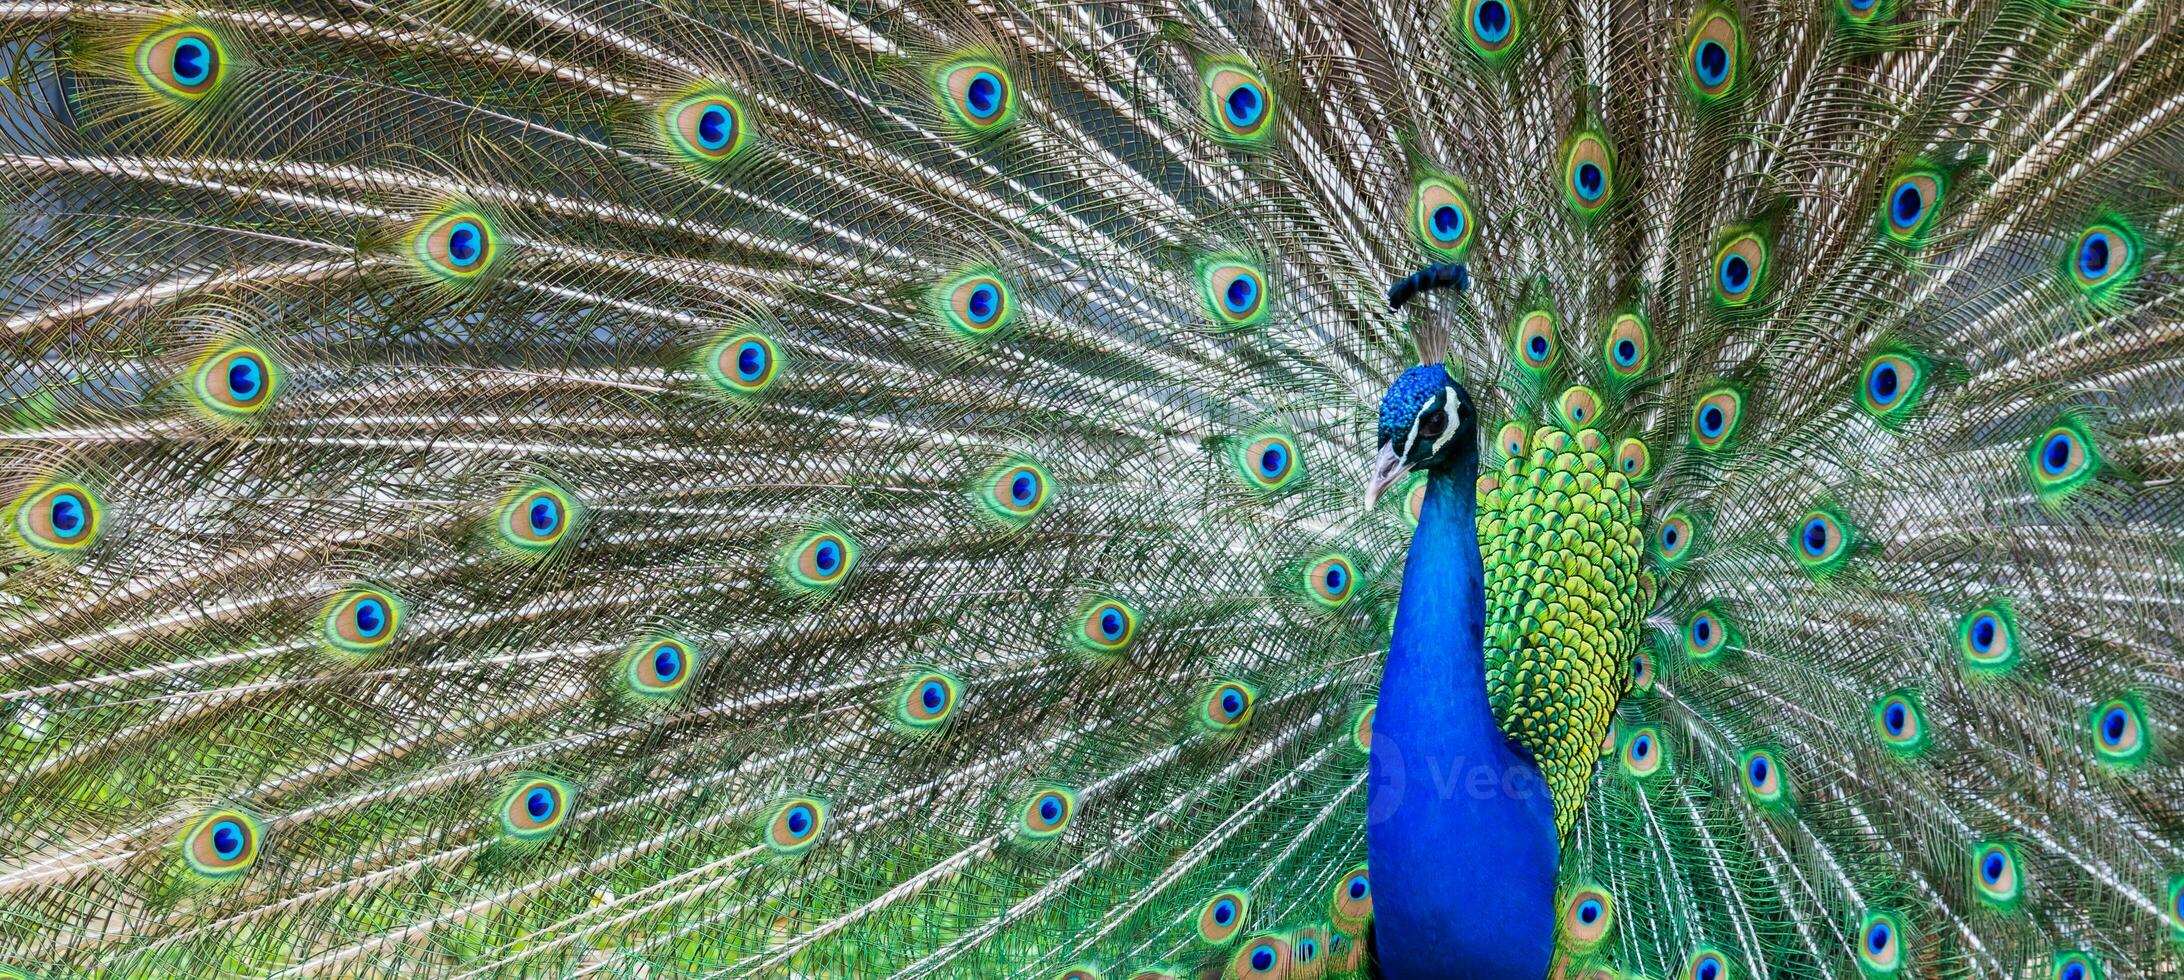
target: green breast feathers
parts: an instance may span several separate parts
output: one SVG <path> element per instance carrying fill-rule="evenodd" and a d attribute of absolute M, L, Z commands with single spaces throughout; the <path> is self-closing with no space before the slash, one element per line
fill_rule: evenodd
<path fill-rule="evenodd" d="M 1535 757 L 1553 796 L 1558 832 L 1566 837 L 1575 822 L 1617 702 L 1629 686 L 1644 613 L 1652 603 L 1653 577 L 1643 570 L 1643 515 L 1640 497 L 1629 481 L 1645 469 L 1645 449 L 1633 439 L 1616 451 L 1613 465 L 1603 453 L 1604 435 L 1588 425 L 1598 415 L 1598 395 L 1588 388 L 1574 386 L 1556 400 L 1560 424 L 1543 424 L 1529 432 L 1518 422 L 1502 427 L 1492 451 L 1504 458 L 1498 470 L 1482 474 L 1478 484 L 1480 545 L 1486 572 L 1485 661 L 1489 695 L 1501 730 Z"/>

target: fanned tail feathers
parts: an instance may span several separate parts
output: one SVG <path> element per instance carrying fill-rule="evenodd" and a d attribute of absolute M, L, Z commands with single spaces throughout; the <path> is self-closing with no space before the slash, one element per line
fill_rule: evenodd
<path fill-rule="evenodd" d="M 1578 634 L 1611 606 L 1644 630 L 1586 647 L 1584 698 L 1507 726 L 1565 770 L 1563 976 L 2171 976 L 2183 949 L 2184 311 L 2169 243 L 2184 235 L 2184 6 L 2019 0 L 1636 3 L 907 4 L 281 0 L 247 5 L 0 3 L 0 321 L 9 355 L 0 461 L 8 548 L 0 599 L 0 965 L 30 975 L 1361 976 L 1371 910 L 1365 757 L 1409 521 L 1404 494 L 1360 508 L 1379 390 L 1414 358 L 1416 321 L 1478 400 L 1487 459 L 1508 486 L 1626 485 L 1589 528 L 1628 526 L 1645 578 L 1558 608 Z M 1561 678 L 1521 601 L 1489 655 L 1516 676 Z M 1473 290 L 1389 311 L 1386 287 L 1426 264 L 1464 262 Z M 1511 563 L 1563 546 L 1560 533 L 1510 541 Z"/>

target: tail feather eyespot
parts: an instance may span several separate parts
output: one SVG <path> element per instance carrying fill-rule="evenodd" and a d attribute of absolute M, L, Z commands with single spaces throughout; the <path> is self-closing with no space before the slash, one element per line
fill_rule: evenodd
<path fill-rule="evenodd" d="M 184 836 L 182 845 L 185 862 L 192 871 L 205 878 L 218 879 L 232 878 L 245 872 L 258 859 L 264 826 L 252 815 L 240 809 L 226 808 L 210 811 L 194 822 Z"/>
<path fill-rule="evenodd" d="M 1207 727 L 1218 730 L 1234 730 L 1250 722 L 1256 695 L 1252 688 L 1238 681 L 1225 681 L 1213 688 L 1201 702 L 1200 719 Z"/>
<path fill-rule="evenodd" d="M 134 62 L 137 75 L 151 91 L 176 103 L 187 104 L 206 99 L 221 88 L 228 74 L 228 54 L 220 38 L 205 28 L 184 25 L 158 31 L 146 37 L 137 45 Z"/>
<path fill-rule="evenodd" d="M 1589 949 L 1599 944 L 1611 928 L 1614 916 L 1614 901 L 1606 890 L 1594 885 L 1584 885 L 1576 888 L 1564 899 L 1561 932 L 1564 942 L 1573 949 Z"/>
<path fill-rule="evenodd" d="M 1719 102 L 1732 93 L 1737 84 L 1742 54 L 1742 32 L 1736 21 L 1726 11 L 1702 8 L 1695 18 L 1684 48 L 1683 68 L 1686 81 L 1692 94 L 1702 103 Z"/>
<path fill-rule="evenodd" d="M 1063 787 L 1047 787 L 1036 791 L 1023 806 L 1017 822 L 1017 831 L 1020 836 L 1037 840 L 1050 839 L 1063 833 L 1076 814 L 1077 801 L 1073 792 Z"/>
<path fill-rule="evenodd" d="M 704 166 L 712 166 L 727 162 L 743 150 L 749 137 L 747 116 L 740 101 L 724 92 L 709 91 L 699 93 L 669 104 L 661 111 L 660 126 L 670 148 L 687 163 Z"/>
<path fill-rule="evenodd" d="M 569 784 L 549 777 L 535 776 L 518 780 L 504 797 L 498 810 L 501 829 L 511 838 L 528 841 L 540 840 L 552 835 L 562 826 L 570 812 L 573 792 Z"/>
<path fill-rule="evenodd" d="M 752 330 L 736 329 L 724 333 L 706 349 L 703 365 L 705 376 L 723 393 L 739 397 L 755 396 L 773 383 L 782 367 L 781 351 L 775 341 L 766 334 Z"/>
<path fill-rule="evenodd" d="M 807 592 L 824 592 L 833 590 L 847 580 L 859 557 L 859 548 L 846 534 L 829 530 L 819 530 L 806 535 L 791 546 L 785 557 L 786 572 L 790 583 Z"/>
<path fill-rule="evenodd" d="M 1768 244 L 1757 233 L 1745 232 L 1730 236 L 1715 254 L 1713 265 L 1714 294 L 1718 302 L 1728 307 L 1740 307 L 1749 303 L 1760 294 L 1768 268 Z"/>
<path fill-rule="evenodd" d="M 2103 764 L 2118 767 L 2134 766 L 2145 760 L 2151 749 L 2144 710 L 2138 698 L 2127 695 L 2109 699 L 2096 705 L 2088 715 L 2096 757 Z"/>
<path fill-rule="evenodd" d="M 1275 132 L 1276 101 L 1270 88 L 1258 73 L 1239 63 L 1222 62 L 1212 66 L 1204 73 L 1203 111 L 1216 136 L 1228 142 L 1247 143 L 1264 141 Z"/>
<path fill-rule="evenodd" d="M 968 58 L 945 64 L 935 74 L 936 94 L 947 117 L 966 133 L 974 135 L 996 132 L 1006 127 L 1014 118 L 1019 100 L 1011 74 L 997 62 L 979 58 Z"/>
<path fill-rule="evenodd" d="M 775 853 L 784 854 L 800 853 L 809 849 L 820 840 L 827 814 L 827 807 L 823 802 L 812 798 L 797 798 L 788 801 L 776 809 L 768 822 L 764 836 L 766 846 Z"/>
<path fill-rule="evenodd" d="M 423 269 L 442 282 L 453 284 L 475 279 L 493 267 L 501 247 L 495 224 L 483 215 L 474 211 L 454 211 L 431 219 L 420 225 L 412 238 L 412 256 Z"/>
<path fill-rule="evenodd" d="M 389 592 L 371 587 L 358 587 L 338 595 L 328 604 L 322 617 L 321 638 L 331 652 L 349 657 L 359 657 L 380 651 L 390 645 L 397 637 L 406 614 L 406 608 Z"/>
<path fill-rule="evenodd" d="M 1417 235 L 1427 248 L 1444 259 L 1452 260 L 1464 254 L 1473 240 L 1476 224 L 1475 212 L 1465 189 L 1449 178 L 1432 177 L 1420 182 L 1414 194 L 1414 223 Z"/>
<path fill-rule="evenodd" d="M 1250 905 L 1248 893 L 1238 888 L 1217 893 L 1204 903 L 1197 919 L 1198 936 L 1205 943 L 1216 946 L 1224 945 L 1239 934 L 1250 915 Z"/>
<path fill-rule="evenodd" d="M 627 690 L 643 698 L 656 699 L 671 698 L 686 690 L 700 663 L 700 655 L 694 646 L 676 637 L 658 636 L 634 644 L 625 656 L 621 675 Z"/>
<path fill-rule="evenodd" d="M 16 503 L 13 525 L 18 540 L 32 550 L 51 555 L 64 555 L 85 550 L 98 540 L 103 529 L 105 513 L 101 499 L 82 483 L 59 481 L 38 486 L 20 497 Z"/>
<path fill-rule="evenodd" d="M 2015 848 L 2006 842 L 1984 842 L 1973 847 L 1971 857 L 1971 877 L 1975 893 L 1988 904 L 2003 909 L 2014 908 L 2022 894 L 2024 884 Z"/>
<path fill-rule="evenodd" d="M 1103 654 L 1115 654 L 1127 649 L 1134 640 L 1137 626 L 1137 614 L 1130 606 L 1116 599 L 1098 599 L 1088 604 L 1079 615 L 1073 634 L 1078 643 L 1091 652 Z"/>
<path fill-rule="evenodd" d="M 1561 354 L 1555 316 L 1546 310 L 1534 310 L 1521 317 L 1512 336 L 1511 345 L 1512 354 L 1517 363 L 1532 373 L 1542 374 L 1552 369 Z"/>
<path fill-rule="evenodd" d="M 1470 50 L 1489 60 L 1498 59 L 1513 50 L 1522 36 L 1523 10 L 1519 0 L 1464 0 L 1460 9 L 1461 34 Z"/>
<path fill-rule="evenodd" d="M 1650 364 L 1652 340 L 1649 327 L 1643 318 L 1633 313 L 1624 313 L 1614 319 L 1604 341 L 1603 358 L 1609 372 L 1617 380 L 1628 381 L 1642 375 Z"/>
<path fill-rule="evenodd" d="M 197 405 L 211 416 L 232 420 L 248 419 L 268 406 L 283 377 L 274 360 L 261 348 L 249 346 L 234 346 L 217 351 L 201 359 L 191 373 L 188 391 Z"/>
<path fill-rule="evenodd" d="M 1206 262 L 1200 276 L 1205 303 L 1216 325 L 1225 328 L 1240 328 L 1250 326 L 1263 320 L 1268 310 L 1269 297 L 1266 276 L 1257 265 L 1237 259 L 1214 259 Z"/>
<path fill-rule="evenodd" d="M 1571 140 L 1564 158 L 1564 189 L 1566 201 L 1581 215 L 1589 216 L 1601 212 L 1612 201 L 1614 188 L 1614 153 L 1606 139 L 1601 134 L 1588 132 L 1580 134 Z"/>
<path fill-rule="evenodd" d="M 1862 920 L 1857 942 L 1857 953 L 1862 970 L 1871 976 L 1894 976 L 1902 970 L 1903 962 L 1901 927 L 1892 914 L 1870 910 Z"/>

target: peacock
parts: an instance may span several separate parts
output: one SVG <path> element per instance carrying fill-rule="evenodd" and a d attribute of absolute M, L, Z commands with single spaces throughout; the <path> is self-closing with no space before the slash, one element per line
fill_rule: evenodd
<path fill-rule="evenodd" d="M 0 977 L 954 977 L 1059 980 L 1986 977 L 2086 980 L 2184 977 L 2184 249 L 2184 2 L 2155 0 L 0 0 Z"/>

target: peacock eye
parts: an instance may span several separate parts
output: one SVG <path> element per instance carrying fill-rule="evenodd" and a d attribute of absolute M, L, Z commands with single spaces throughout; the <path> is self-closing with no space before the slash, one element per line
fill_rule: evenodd
<path fill-rule="evenodd" d="M 1446 429 L 1448 422 L 1448 414 L 1443 410 L 1437 408 L 1421 416 L 1419 423 L 1420 434 L 1427 438 L 1438 438 Z"/>
<path fill-rule="evenodd" d="M 1240 927 L 1248 906 L 1248 896 L 1243 891 L 1227 891 L 1216 895 L 1203 909 L 1198 920 L 1198 936 L 1209 945 L 1223 945 L 1234 936 Z"/>
<path fill-rule="evenodd" d="M 803 852 L 817 842 L 826 819 L 826 805 L 817 799 L 800 798 L 789 801 L 779 809 L 768 823 L 764 836 L 765 845 L 776 852 L 785 854 Z"/>
<path fill-rule="evenodd" d="M 193 871 L 208 878 L 224 878 L 239 875 L 251 865 L 258 855 L 262 827 L 256 819 L 238 810 L 218 810 L 201 817 L 183 839 L 184 860 Z"/>
<path fill-rule="evenodd" d="M 1248 721 L 1254 697 L 1250 689 L 1237 682 L 1228 682 L 1221 685 L 1208 695 L 1202 707 L 1201 721 L 1214 729 L 1223 730 L 1239 727 Z"/>
<path fill-rule="evenodd" d="M 1017 826 L 1018 833 L 1025 837 L 1036 840 L 1054 837 L 1063 832 L 1072 817 L 1076 802 L 1072 792 L 1059 786 L 1038 791 L 1025 806 Z"/>
<path fill-rule="evenodd" d="M 1870 972 L 1885 975 L 1896 973 L 1901 964 L 1898 928 L 1892 916 L 1877 912 L 1868 914 L 1863 929 L 1863 937 L 1859 950 L 1860 958 Z"/>
<path fill-rule="evenodd" d="M 552 835 L 565 820 L 572 791 L 568 784 L 546 777 L 533 777 L 521 781 L 505 796 L 499 809 L 499 818 L 503 832 L 518 840 L 536 840 Z"/>
<path fill-rule="evenodd" d="M 1215 124 L 1215 135 L 1230 142 L 1254 142 L 1272 134 L 1268 127 L 1274 104 L 1266 85 L 1255 73 L 1239 65 L 1223 64 L 1215 67 L 1205 74 L 1205 116 Z"/>
<path fill-rule="evenodd" d="M 183 103 L 199 100 L 213 92 L 220 85 L 225 68 L 222 45 L 211 33 L 192 27 L 179 27 L 151 35 L 140 44 L 135 54 L 136 71 L 152 90 L 165 97 Z"/>
<path fill-rule="evenodd" d="M 1016 98 L 1011 76 L 1002 66 L 991 62 L 972 60 L 945 65 L 936 75 L 937 94 L 944 110 L 952 120 L 971 134 L 995 131 L 1009 122 L 1014 113 Z"/>

